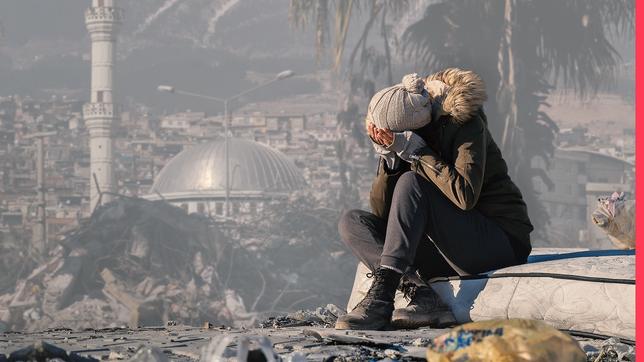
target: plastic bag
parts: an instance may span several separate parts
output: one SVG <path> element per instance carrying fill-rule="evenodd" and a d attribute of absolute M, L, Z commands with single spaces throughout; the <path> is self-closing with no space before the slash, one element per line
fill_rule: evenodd
<path fill-rule="evenodd" d="M 497 320 L 469 323 L 455 328 L 446 334 L 433 339 L 427 351 L 427 361 L 432 362 L 481 362 L 485 361 L 506 362 L 515 361 L 548 362 L 554 361 L 563 362 L 586 362 L 586 356 L 576 340 L 570 336 L 540 321 L 520 319 L 512 319 L 508 320 Z"/>

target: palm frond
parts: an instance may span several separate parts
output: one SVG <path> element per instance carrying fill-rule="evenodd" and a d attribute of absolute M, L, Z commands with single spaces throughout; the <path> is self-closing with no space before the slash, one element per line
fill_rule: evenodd
<path fill-rule="evenodd" d="M 534 19 L 533 30 L 538 32 L 539 38 L 538 55 L 547 62 L 546 70 L 552 75 L 555 82 L 561 79 L 564 86 L 572 88 L 582 97 L 593 94 L 613 82 L 620 56 L 609 40 L 609 30 L 628 33 L 628 23 L 632 24 L 632 17 L 628 7 L 629 0 L 608 1 L 556 0 L 541 0 L 524 3 L 524 12 Z"/>
<path fill-rule="evenodd" d="M 319 63 L 327 45 L 327 38 L 329 31 L 328 19 L 329 7 L 329 0 L 290 0 L 289 9 L 289 21 L 294 27 L 302 29 L 307 27 L 310 23 L 315 23 L 315 36 L 316 58 Z"/>
<path fill-rule="evenodd" d="M 613 36 L 626 36 L 630 38 L 633 37 L 635 29 L 635 0 L 613 0 L 609 1 L 603 1 L 593 2 L 593 5 L 598 7 L 598 10 L 601 16 L 601 22 L 605 25 L 605 29 Z M 579 2 L 584 0 L 575 0 Z"/>
<path fill-rule="evenodd" d="M 369 14 L 369 18 L 363 26 L 359 42 L 353 48 L 350 65 L 356 57 L 358 50 L 366 51 L 366 39 L 374 27 L 375 17 L 383 7 L 388 12 L 387 21 L 394 22 L 405 14 L 410 7 L 412 0 L 375 0 L 371 1 L 349 0 L 290 0 L 289 9 L 289 20 L 295 27 L 302 28 L 315 25 L 316 48 L 319 62 L 322 55 L 326 50 L 328 43 L 332 42 L 334 69 L 339 70 L 343 57 L 352 19 L 365 13 Z M 385 26 L 385 22 L 380 26 Z"/>
<path fill-rule="evenodd" d="M 450 21 L 450 16 L 455 9 L 452 3 L 446 2 L 432 3 L 428 6 L 423 17 L 418 21 L 407 28 L 402 35 L 402 53 L 404 57 L 412 62 L 417 66 L 425 66 L 428 70 L 440 68 L 447 65 L 447 58 L 452 57 L 458 54 L 452 46 L 450 39 L 450 35 L 458 25 Z"/>

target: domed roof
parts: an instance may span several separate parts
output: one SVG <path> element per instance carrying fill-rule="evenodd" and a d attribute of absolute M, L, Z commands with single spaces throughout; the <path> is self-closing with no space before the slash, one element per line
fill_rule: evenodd
<path fill-rule="evenodd" d="M 282 153 L 268 146 L 248 140 L 229 138 L 230 161 L 229 166 L 231 195 L 249 192 L 280 193 L 286 193 L 303 188 L 306 183 L 299 169 Z M 223 195 L 225 191 L 225 142 L 224 139 L 193 146 L 177 154 L 161 171 L 157 177 L 151 189 L 151 193 L 159 193 L 165 197 L 174 194 L 210 195 L 217 194 Z"/>

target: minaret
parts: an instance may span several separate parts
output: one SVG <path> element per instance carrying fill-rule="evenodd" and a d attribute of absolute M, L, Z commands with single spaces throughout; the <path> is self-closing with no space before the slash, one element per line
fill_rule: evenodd
<path fill-rule="evenodd" d="M 91 38 L 91 100 L 83 108 L 85 123 L 89 131 L 90 143 L 90 198 L 91 212 L 99 202 L 99 193 L 96 186 L 103 192 L 114 192 L 113 177 L 112 125 L 118 116 L 118 111 L 113 98 L 113 80 L 116 46 L 116 35 L 123 18 L 123 11 L 115 6 L 115 0 L 92 0 L 92 6 L 86 11 L 85 16 L 86 25 Z M 110 195 L 103 195 L 101 203 L 110 201 Z"/>

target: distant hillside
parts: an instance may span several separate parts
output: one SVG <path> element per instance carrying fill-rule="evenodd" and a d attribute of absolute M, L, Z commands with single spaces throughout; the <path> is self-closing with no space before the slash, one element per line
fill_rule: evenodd
<path fill-rule="evenodd" d="M 154 111 L 161 112 L 189 108 L 213 111 L 221 110 L 220 106 L 212 103 L 158 94 L 155 89 L 158 84 L 167 83 L 222 97 L 235 93 L 254 84 L 245 76 L 248 71 L 270 74 L 291 68 L 300 74 L 312 73 L 318 68 L 314 60 L 314 33 L 310 30 L 293 30 L 289 24 L 287 0 L 117 0 L 126 13 L 126 19 L 119 39 L 117 79 L 117 97 L 122 102 L 132 100 L 150 105 Z M 89 6 L 90 0 L 0 0 L 0 96 L 11 94 L 30 94 L 36 96 L 48 96 L 52 90 L 65 89 L 68 94 L 77 94 L 81 99 L 89 93 L 89 41 L 84 22 L 84 11 Z M 320 86 L 317 82 L 298 79 L 290 79 L 253 96 L 253 100 L 273 99 L 305 92 L 316 92 Z M 620 75 L 617 89 L 610 89 L 626 97 L 633 94 L 633 41 L 616 41 L 615 45 L 622 55 L 624 70 Z M 395 75 L 424 70 L 413 68 L 415 64 L 407 59 L 396 59 L 400 62 L 394 69 Z M 353 44 L 360 33 L 362 19 L 352 22 L 347 45 Z M 417 14 L 418 9 L 410 12 L 395 30 L 399 32 Z"/>
<path fill-rule="evenodd" d="M 275 73 L 285 69 L 293 69 L 300 74 L 314 72 L 312 33 L 291 30 L 288 21 L 288 1 L 277 0 L 121 0 L 118 5 L 126 10 L 126 19 L 119 38 L 117 78 L 118 96 L 122 102 L 132 99 L 163 109 L 190 107 L 215 111 L 220 109 L 219 105 L 159 95 L 154 90 L 159 83 L 167 83 L 223 97 L 253 85 L 246 77 L 246 71 Z M 89 4 L 89 0 L 1 0 L 0 5 L 0 16 L 4 37 L 0 39 L 0 96 L 11 94 L 31 94 L 45 97 L 50 89 L 74 89 L 81 99 L 87 94 L 90 80 L 89 69 L 89 39 L 85 29 L 83 14 Z M 287 85 L 277 84 L 269 90 L 255 95 L 256 99 L 279 97 L 319 90 L 318 83 L 290 78 Z"/>

